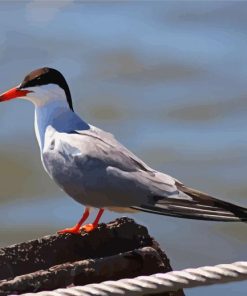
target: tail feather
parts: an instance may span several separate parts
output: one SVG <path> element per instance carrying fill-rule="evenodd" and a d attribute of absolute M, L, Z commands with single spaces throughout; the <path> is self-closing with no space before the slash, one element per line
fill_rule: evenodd
<path fill-rule="evenodd" d="M 202 220 L 217 221 L 233 222 L 240 221 L 247 221 L 247 209 L 233 204 L 225 201 L 220 200 L 211 196 L 207 194 L 185 186 L 185 185 L 176 181 L 176 185 L 180 193 L 185 194 L 185 198 L 178 196 L 174 198 L 172 197 L 154 197 L 155 203 L 153 204 L 145 204 L 138 207 L 132 207 L 135 209 L 147 212 L 163 215 L 178 217 L 182 218 Z"/>

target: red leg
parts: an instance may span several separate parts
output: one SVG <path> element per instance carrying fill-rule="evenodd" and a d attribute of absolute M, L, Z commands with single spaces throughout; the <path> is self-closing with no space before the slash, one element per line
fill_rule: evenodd
<path fill-rule="evenodd" d="M 85 231 L 85 232 L 89 232 L 95 229 L 96 228 L 97 228 L 99 221 L 104 211 L 105 210 L 101 208 L 98 213 L 95 220 L 92 224 L 87 224 L 81 227 L 81 229 Z"/>
<path fill-rule="evenodd" d="M 73 233 L 77 234 L 80 233 L 80 229 L 81 225 L 85 222 L 88 217 L 90 212 L 89 210 L 90 209 L 86 207 L 84 212 L 80 220 L 74 227 L 68 228 L 58 231 L 59 234 L 68 233 Z"/>

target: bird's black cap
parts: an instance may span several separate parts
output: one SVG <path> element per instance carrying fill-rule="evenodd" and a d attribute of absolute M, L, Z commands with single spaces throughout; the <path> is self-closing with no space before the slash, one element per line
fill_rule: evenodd
<path fill-rule="evenodd" d="M 33 71 L 28 74 L 24 79 L 19 88 L 24 89 L 28 87 L 33 87 L 40 86 L 48 84 L 56 84 L 60 86 L 64 91 L 66 95 L 67 101 L 71 110 L 73 111 L 73 105 L 71 96 L 69 88 L 67 83 L 65 79 L 61 73 L 57 70 L 52 68 L 44 67 L 45 68 L 40 68 Z"/>

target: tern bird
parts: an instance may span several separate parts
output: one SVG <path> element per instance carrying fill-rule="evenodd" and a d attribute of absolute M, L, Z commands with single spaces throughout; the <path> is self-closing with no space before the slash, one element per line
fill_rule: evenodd
<path fill-rule="evenodd" d="M 43 166 L 50 177 L 70 196 L 78 202 L 85 205 L 85 210 L 79 222 L 73 227 L 59 231 L 59 233 L 78 233 L 83 230 L 88 232 L 96 228 L 105 209 L 121 212 L 143 211 L 156 214 L 193 219 L 219 221 L 247 221 L 247 209 L 213 197 L 207 194 L 186 186 L 178 180 L 168 175 L 153 169 L 136 156 L 116 140 L 113 135 L 85 122 L 74 112 L 71 95 L 67 82 L 61 73 L 54 69 L 45 67 L 36 70 L 27 75 L 21 84 L 0 95 L 0 101 L 6 101 L 16 98 L 25 99 L 35 104 L 35 131 L 40 149 Z M 96 219 L 93 223 L 82 226 L 88 217 L 91 208 L 99 209 Z"/>

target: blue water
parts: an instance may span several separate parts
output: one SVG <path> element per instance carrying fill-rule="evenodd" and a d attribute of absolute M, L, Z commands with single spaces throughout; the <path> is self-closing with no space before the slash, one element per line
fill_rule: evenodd
<path fill-rule="evenodd" d="M 247 27 L 247 2 L 214 1 L 186 2 L 109 2 L 81 3 L 68 0 L 51 2 L 19 2 L 1 1 L 0 6 L 0 66 L 1 90 L 4 91 L 20 82 L 29 71 L 44 65 L 57 68 L 64 74 L 70 86 L 76 111 L 86 120 L 115 134 L 117 138 L 151 165 L 180 179 L 187 184 L 247 207 L 246 173 L 247 169 L 247 89 L 246 85 L 247 73 L 246 37 Z M 82 207 L 69 198 L 54 185 L 45 174 L 40 164 L 39 153 L 33 130 L 33 106 L 27 102 L 14 101 L 0 105 L 0 200 L 1 246 L 40 236 L 73 224 L 80 216 Z M 229 262 L 246 259 L 246 225 L 189 221 L 146 214 L 135 214 L 130 216 L 147 226 L 152 234 L 166 251 L 174 269 Z M 187 290 L 185 295 L 246 295 L 246 283 Z M 102 220 L 106 222 L 120 216 L 112 213 L 107 213 Z"/>

